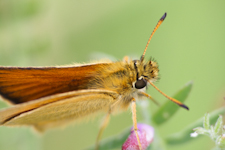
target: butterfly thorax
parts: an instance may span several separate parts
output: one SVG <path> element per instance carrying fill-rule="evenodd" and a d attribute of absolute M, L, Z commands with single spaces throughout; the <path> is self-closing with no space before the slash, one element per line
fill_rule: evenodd
<path fill-rule="evenodd" d="M 139 80 L 144 80 L 145 83 L 146 81 L 146 85 L 142 87 L 144 88 L 147 84 L 147 81 L 155 82 L 158 78 L 158 73 L 159 71 L 157 63 L 154 61 L 142 62 L 138 60 L 134 60 L 129 62 L 125 62 L 121 61 L 121 62 L 108 63 L 101 65 L 97 71 L 98 72 L 96 76 L 90 81 L 89 88 L 94 89 L 105 89 L 114 91 L 120 94 L 121 95 L 128 95 L 132 96 L 138 89 L 141 89 L 141 87 L 138 87 L 134 84 Z"/>

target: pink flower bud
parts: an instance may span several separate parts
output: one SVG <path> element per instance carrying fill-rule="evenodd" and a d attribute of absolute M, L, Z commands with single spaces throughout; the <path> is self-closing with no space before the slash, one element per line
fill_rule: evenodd
<path fill-rule="evenodd" d="M 140 124 L 140 123 L 137 125 L 138 129 L 138 134 L 142 148 L 144 150 L 148 147 L 153 140 L 154 134 L 154 128 L 146 124 Z M 122 150 L 139 150 L 138 142 L 136 136 L 135 132 L 134 131 L 132 127 L 131 132 L 129 136 L 125 142 L 122 147 Z"/>

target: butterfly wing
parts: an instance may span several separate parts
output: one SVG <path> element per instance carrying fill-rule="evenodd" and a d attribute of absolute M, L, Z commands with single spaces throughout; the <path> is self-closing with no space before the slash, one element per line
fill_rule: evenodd
<path fill-rule="evenodd" d="M 115 102 L 118 96 L 117 93 L 105 90 L 84 90 L 81 91 L 59 94 L 55 96 L 51 96 L 40 99 L 23 104 L 16 105 L 13 107 L 5 109 L 0 111 L 0 125 L 9 126 L 33 126 L 40 131 L 43 131 L 49 128 L 60 126 L 72 121 L 81 119 L 87 116 L 92 115 L 98 112 L 104 111 L 108 111 L 109 107 Z"/>
<path fill-rule="evenodd" d="M 53 67 L 33 68 L 29 68 L 7 67 L 0 67 L 0 95 L 1 95 L 12 103 L 17 104 L 33 100 L 47 96 L 66 92 L 80 90 L 88 88 L 88 82 L 96 75 L 96 71 L 101 64 L 94 64 L 92 65 L 88 65 L 72 67 Z"/>

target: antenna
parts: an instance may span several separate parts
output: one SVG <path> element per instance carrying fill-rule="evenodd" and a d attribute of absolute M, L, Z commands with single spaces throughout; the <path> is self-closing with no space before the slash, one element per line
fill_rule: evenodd
<path fill-rule="evenodd" d="M 164 20 L 165 20 L 167 13 L 165 13 L 160 19 L 157 24 L 150 36 L 148 40 L 147 44 L 143 53 L 141 57 L 141 63 L 144 59 L 144 58 L 146 51 L 151 39 L 155 32 Z"/>
<path fill-rule="evenodd" d="M 163 95 L 167 98 L 175 103 L 180 106 L 188 110 L 190 109 L 185 105 L 183 104 L 179 101 L 171 97 L 170 97 L 157 88 L 151 81 L 148 81 L 151 85 Z"/>

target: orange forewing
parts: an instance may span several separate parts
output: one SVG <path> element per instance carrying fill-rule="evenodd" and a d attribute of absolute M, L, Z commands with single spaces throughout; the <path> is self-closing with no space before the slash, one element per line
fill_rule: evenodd
<path fill-rule="evenodd" d="M 54 67 L 32 68 L 7 67 L 0 67 L 0 93 L 3 97 L 7 99 L 12 103 L 16 104 L 25 102 L 51 95 L 70 91 L 74 91 L 83 89 L 87 89 L 87 83 L 93 78 L 96 73 L 97 68 L 102 64 L 95 64 L 93 65 L 80 66 L 72 67 L 59 67 L 61 68 Z"/>

